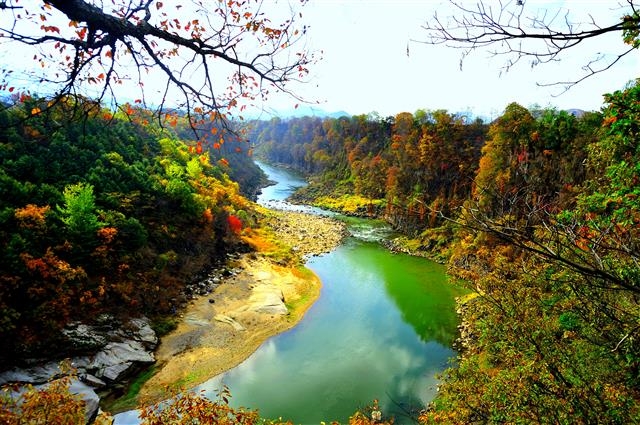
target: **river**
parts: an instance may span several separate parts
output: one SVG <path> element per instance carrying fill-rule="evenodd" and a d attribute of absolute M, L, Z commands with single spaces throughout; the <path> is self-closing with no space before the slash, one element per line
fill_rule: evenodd
<path fill-rule="evenodd" d="M 345 423 L 356 410 L 378 399 L 384 415 L 394 415 L 397 423 L 413 423 L 405 413 L 417 411 L 434 398 L 438 381 L 437 375 L 445 369 L 455 354 L 451 347 L 456 334 L 457 319 L 454 299 L 462 290 L 448 283 L 443 266 L 424 259 L 389 252 L 377 242 L 390 233 L 390 228 L 378 221 L 351 218 L 346 220 L 352 235 L 339 247 L 330 253 L 309 259 L 306 265 L 320 277 L 323 285 L 320 297 L 297 326 L 286 332 L 269 339 L 241 365 L 197 387 L 213 398 L 224 383 L 232 393 L 231 405 L 258 409 L 262 417 L 290 419 L 297 424 L 317 424 L 334 420 Z M 296 188 L 306 184 L 303 179 L 280 168 L 259 164 L 276 184 L 264 189 L 258 200 L 261 204 L 274 208 L 300 209 L 284 201 Z"/>

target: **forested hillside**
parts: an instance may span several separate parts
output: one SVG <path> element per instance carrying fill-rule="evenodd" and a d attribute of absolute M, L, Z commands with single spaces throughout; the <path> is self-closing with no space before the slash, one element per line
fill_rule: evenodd
<path fill-rule="evenodd" d="M 557 110 L 528 110 L 514 103 L 507 107 L 503 115 L 490 126 L 479 119 L 472 119 L 442 110 L 400 114 L 386 118 L 362 116 L 344 117 L 337 119 L 297 118 L 286 121 L 276 118 L 268 122 L 255 122 L 249 138 L 257 144 L 257 151 L 269 161 L 286 164 L 311 175 L 313 184 L 299 195 L 300 199 L 314 202 L 319 205 L 352 213 L 383 216 L 400 230 L 421 240 L 421 246 L 433 248 L 452 237 L 451 228 L 443 218 L 456 217 L 467 200 L 473 195 L 490 190 L 485 179 L 497 179 L 501 192 L 522 190 L 525 183 L 537 202 L 543 202 L 560 209 L 573 199 L 575 188 L 585 177 L 585 146 L 597 136 L 601 118 L 600 113 L 587 113 L 579 117 Z M 493 200 L 494 208 L 502 212 L 514 200 Z M 489 146 L 500 150 L 499 159 Z M 529 202 L 520 197 L 517 202 Z M 498 140 L 487 144 L 492 137 Z"/>
<path fill-rule="evenodd" d="M 531 110 L 514 103 L 507 106 L 502 115 L 489 124 L 441 111 L 406 113 L 384 119 L 364 116 L 335 119 L 304 118 L 255 123 L 252 138 L 261 154 L 270 161 L 284 163 L 310 174 L 313 183 L 302 196 L 322 205 L 353 213 L 380 215 L 413 237 L 412 248 L 435 253 L 447 260 L 451 275 L 463 279 L 476 296 L 460 307 L 463 313 L 462 358 L 447 374 L 435 404 L 420 418 L 426 423 L 636 423 L 640 420 L 639 269 L 640 188 L 639 127 L 640 86 L 635 85 L 607 96 L 602 112 L 588 112 L 578 117 L 558 109 Z"/>
<path fill-rule="evenodd" d="M 5 345 L 0 356 L 3 367 L 33 354 L 66 354 L 62 348 L 67 348 L 58 331 L 72 320 L 88 321 L 105 312 L 115 315 L 145 314 L 152 317 L 174 311 L 183 298 L 185 285 L 216 264 L 224 261 L 226 253 L 239 248 L 241 229 L 255 225 L 253 206 L 241 193 L 239 186 L 227 176 L 231 169 L 238 180 L 245 180 L 245 193 L 255 193 L 261 174 L 245 151 L 236 154 L 218 149 L 210 157 L 206 146 L 188 141 L 188 126 L 183 119 L 175 115 L 162 127 L 150 118 L 147 111 L 130 107 L 115 115 L 91 102 L 61 101 L 49 106 L 46 101 L 25 96 L 0 111 L 0 338 L 15 343 Z"/>

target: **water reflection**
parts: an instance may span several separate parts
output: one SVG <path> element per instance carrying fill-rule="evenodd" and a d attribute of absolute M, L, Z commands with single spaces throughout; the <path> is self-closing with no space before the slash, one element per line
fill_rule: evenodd
<path fill-rule="evenodd" d="M 462 289 L 448 282 L 444 266 L 419 258 L 403 255 L 391 255 L 387 252 L 376 248 L 369 247 L 366 254 L 362 256 L 363 266 L 375 271 L 383 281 L 387 293 L 401 313 L 403 321 L 411 325 L 419 338 L 424 341 L 436 341 L 445 346 L 451 346 L 457 335 L 457 328 L 458 318 L 452 306 L 456 296 L 463 294 Z"/>
<path fill-rule="evenodd" d="M 205 384 L 206 393 L 213 395 L 223 382 L 231 389 L 234 405 L 256 408 L 267 417 L 282 416 L 297 423 L 316 423 L 333 420 L 345 421 L 359 407 L 370 404 L 374 398 L 379 399 L 384 412 L 401 418 L 404 410 L 423 406 L 435 396 L 436 375 L 441 372 L 454 353 L 447 345 L 440 342 L 455 332 L 455 321 L 444 333 L 446 337 L 430 330 L 447 328 L 449 321 L 439 322 L 442 311 L 433 310 L 432 297 L 446 299 L 452 295 L 435 284 L 426 297 L 424 288 L 413 281 L 415 276 L 424 276 L 431 272 L 424 259 L 406 262 L 407 256 L 391 254 L 377 244 L 351 239 L 332 253 L 311 259 L 307 265 L 319 275 L 323 283 L 322 296 L 311 309 L 303 321 L 290 331 L 270 339 L 247 361 L 225 374 Z M 402 308 L 416 309 L 419 313 L 406 311 Z M 434 270 L 444 273 L 441 267 Z M 405 289 L 396 290 L 399 285 Z"/>
<path fill-rule="evenodd" d="M 456 331 L 456 316 L 454 310 L 455 289 L 447 283 L 443 267 L 423 259 L 391 253 L 375 242 L 389 235 L 391 231 L 384 222 L 349 218 L 346 220 L 353 236 L 333 252 L 310 259 L 307 264 L 323 281 L 322 295 L 296 327 L 265 342 L 255 353 L 239 366 L 208 381 L 196 390 L 203 389 L 209 397 L 214 398 L 222 385 L 228 385 L 232 394 L 231 405 L 258 409 L 263 417 L 291 419 L 295 423 L 317 423 L 338 420 L 344 423 L 357 408 L 368 405 L 377 397 L 384 414 L 396 416 L 398 424 L 413 423 L 404 413 L 424 405 L 435 397 L 438 374 L 444 369 L 455 353 L 450 347 Z M 258 200 L 262 204 L 286 209 L 297 208 L 285 201 L 292 189 L 306 184 L 304 179 L 268 165 L 259 164 L 277 184 L 264 189 Z M 115 423 L 125 424 L 127 419 Z"/>

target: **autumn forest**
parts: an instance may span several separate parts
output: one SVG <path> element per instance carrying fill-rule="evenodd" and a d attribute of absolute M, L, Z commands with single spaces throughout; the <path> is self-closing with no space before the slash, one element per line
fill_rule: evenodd
<path fill-rule="evenodd" d="M 9 60 L 0 67 L 0 252 L 0 372 L 42 360 L 61 359 L 90 352 L 94 347 L 70 344 L 63 331 L 72 324 L 146 317 L 160 338 L 176 328 L 187 303 L 195 298 L 191 286 L 243 254 L 257 258 L 270 248 L 267 262 L 291 269 L 299 279 L 313 277 L 300 254 L 273 235 L 279 217 L 254 201 L 269 183 L 254 159 L 297 171 L 309 182 L 289 200 L 352 216 L 382 219 L 399 234 L 384 247 L 444 264 L 451 284 L 463 287 L 466 295 L 455 299 L 460 331 L 455 346 L 457 356 L 439 378 L 436 398 L 410 418 L 421 424 L 541 423 L 546 424 L 640 424 L 640 80 L 620 83 L 597 111 L 566 110 L 509 103 L 492 120 L 441 109 L 422 109 L 384 117 L 374 113 L 333 118 L 321 116 L 250 118 L 245 109 L 278 92 L 302 102 L 290 83 L 305 82 L 318 57 L 300 45 L 309 29 L 296 9 L 280 21 L 262 9 L 267 2 L 249 0 L 215 1 L 216 8 L 178 2 L 113 0 L 112 8 L 87 0 L 29 2 L 0 1 L 0 17 L 10 16 L 11 25 L 0 24 L 0 42 L 34 50 L 32 68 L 17 77 Z M 632 0 L 614 24 L 551 29 L 558 22 L 537 16 L 529 28 L 522 27 L 528 2 L 502 2 L 498 12 L 479 1 L 475 10 L 450 0 L 454 21 L 433 19 L 424 24 L 433 44 L 474 49 L 497 45 L 508 54 L 550 62 L 582 40 L 618 31 L 625 51 L 600 71 L 605 71 L 640 47 L 640 13 Z M 18 393 L 15 385 L 1 388 L 0 423 L 86 423 L 84 405 L 68 391 L 72 373 L 49 387 Z M 279 424 L 283 421 L 260 418 L 258 412 L 232 408 L 225 388 L 217 401 L 183 392 L 169 408 L 147 407 L 142 423 Z M 394 418 L 380 420 L 377 399 L 365 415 L 354 406 L 352 425 L 391 424 Z M 510 50 L 511 31 L 516 30 L 517 38 L 543 41 L 542 50 Z M 160 84 L 154 93 L 144 85 L 157 77 Z M 589 62 L 587 78 L 601 76 Z M 302 294 L 303 301 L 313 304 L 310 294 Z"/>
<path fill-rule="evenodd" d="M 312 184 L 296 195 L 299 200 L 352 214 L 383 217 L 407 235 L 403 243 L 410 251 L 446 262 L 451 276 L 463 280 L 477 296 L 463 305 L 464 343 L 460 364 L 450 369 L 434 405 L 420 419 L 428 423 L 633 423 L 639 420 L 638 397 L 640 362 L 637 340 L 638 296 L 638 225 L 640 221 L 638 198 L 638 134 L 640 87 L 634 84 L 624 90 L 608 95 L 603 111 L 574 113 L 550 109 L 529 109 L 512 102 L 499 117 L 489 123 L 440 110 L 398 114 L 394 117 L 356 116 L 336 119 L 304 118 L 253 123 L 252 134 L 262 155 L 274 162 L 283 163 L 310 174 Z"/>
<path fill-rule="evenodd" d="M 87 109 L 94 108 L 94 112 L 68 120 L 74 109 L 64 102 L 35 117 L 42 101 L 26 98 L 1 113 L 2 127 L 2 155 L 0 173 L 2 181 L 2 242 L 2 338 L 21 342 L 2 350 L 2 363 L 8 365 L 41 349 L 50 349 L 60 329 L 70 321 L 105 313 L 127 315 L 133 310 L 152 315 L 165 314 L 177 308 L 187 283 L 198 277 L 199 273 L 225 261 L 225 253 L 237 250 L 239 231 L 255 223 L 253 208 L 235 181 L 242 181 L 245 194 L 255 192 L 261 178 L 258 168 L 244 166 L 252 160 L 239 145 L 222 158 L 223 147 L 210 155 L 195 143 L 185 144 L 178 136 L 180 124 L 166 126 L 170 131 L 149 123 L 141 109 L 115 116 L 89 102 L 83 104 Z"/>

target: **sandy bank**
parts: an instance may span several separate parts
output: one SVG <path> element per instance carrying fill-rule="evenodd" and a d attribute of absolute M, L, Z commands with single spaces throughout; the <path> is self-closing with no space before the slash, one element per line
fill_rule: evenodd
<path fill-rule="evenodd" d="M 167 396 L 167 387 L 177 389 L 191 388 L 218 374 L 236 366 L 248 357 L 268 338 L 294 326 L 318 297 L 320 293 L 321 281 L 309 270 L 300 266 L 282 266 L 259 254 L 246 254 L 234 266 L 242 271 L 224 281 L 211 294 L 196 299 L 188 305 L 176 330 L 163 337 L 156 353 L 158 372 L 141 388 L 138 400 L 143 403 L 160 400 Z M 327 252 L 336 247 L 345 235 L 344 225 L 328 218 L 299 213 L 277 213 L 270 220 L 278 240 L 290 246 L 300 255 L 307 256 Z M 260 309 L 250 305 L 256 293 L 266 292 L 282 295 L 286 309 L 282 315 L 277 309 Z"/>

